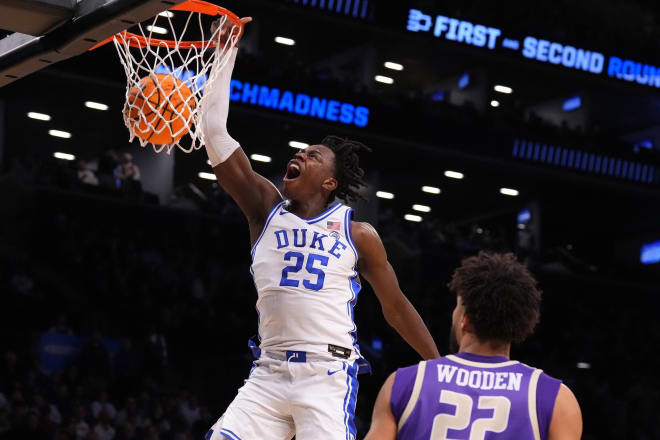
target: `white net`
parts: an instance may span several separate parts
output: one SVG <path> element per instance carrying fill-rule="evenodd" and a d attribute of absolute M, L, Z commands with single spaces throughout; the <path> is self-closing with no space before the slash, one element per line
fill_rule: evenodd
<path fill-rule="evenodd" d="M 175 146 L 187 153 L 203 147 L 203 139 L 198 124 L 204 97 L 204 89 L 210 87 L 226 64 L 230 54 L 240 35 L 241 27 L 226 15 L 221 12 L 212 28 L 208 15 L 198 12 L 178 11 L 174 13 L 167 11 L 155 17 L 149 25 L 138 24 L 136 33 L 123 32 L 114 36 L 113 40 L 127 77 L 126 100 L 123 110 L 123 117 L 130 134 L 130 141 L 137 138 L 143 148 L 151 144 L 157 153 L 166 150 L 168 155 Z M 155 33 L 168 33 L 174 37 L 170 40 L 162 40 L 155 37 Z M 181 30 L 177 31 L 175 22 Z"/>

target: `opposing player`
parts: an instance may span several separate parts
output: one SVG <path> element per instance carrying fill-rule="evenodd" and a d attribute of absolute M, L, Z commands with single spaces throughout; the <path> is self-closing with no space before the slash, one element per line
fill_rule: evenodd
<path fill-rule="evenodd" d="M 457 296 L 457 304 L 452 316 L 450 348 L 457 353 L 398 370 L 387 379 L 380 392 L 374 407 L 371 428 L 365 440 L 436 440 L 449 439 L 573 440 L 581 438 L 582 420 L 579 405 L 569 388 L 539 370 L 509 359 L 511 342 L 521 342 L 532 333 L 539 320 L 541 297 L 534 278 L 513 254 L 480 254 L 465 260 L 455 272 L 449 287 Z"/>
<path fill-rule="evenodd" d="M 357 373 L 366 363 L 360 353 L 353 318 L 353 309 L 361 287 L 358 272 L 371 284 L 381 304 L 384 317 L 423 358 L 430 359 L 439 355 L 435 344 L 420 316 L 401 291 L 380 239 L 369 224 L 352 221 L 352 209 L 334 199 L 352 201 L 359 197 L 357 190 L 365 184 L 358 154 L 368 149 L 362 144 L 332 136 L 295 154 L 287 166 L 283 184 L 284 198 L 270 181 L 254 172 L 242 148 L 227 132 L 226 123 L 228 112 L 231 75 L 236 55 L 235 51 L 202 102 L 202 129 L 209 158 L 220 185 L 233 197 L 247 218 L 252 246 L 252 273 L 258 295 L 257 305 L 260 346 L 254 347 L 259 357 L 248 379 L 226 411 L 208 433 L 207 439 L 257 440 L 280 439 L 316 440 L 355 439 L 356 432 L 353 420 L 357 393 Z"/>

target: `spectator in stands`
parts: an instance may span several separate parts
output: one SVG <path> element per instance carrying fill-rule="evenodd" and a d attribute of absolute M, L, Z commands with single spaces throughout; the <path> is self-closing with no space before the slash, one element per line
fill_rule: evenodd
<path fill-rule="evenodd" d="M 125 423 L 129 423 L 133 425 L 136 429 L 141 429 L 147 424 L 145 419 L 138 413 L 137 408 L 137 403 L 135 397 L 129 397 L 126 402 L 126 407 L 119 412 L 116 419 L 116 423 L 119 425 L 124 425 Z"/>
<path fill-rule="evenodd" d="M 83 184 L 97 186 L 99 183 L 99 181 L 87 162 L 81 159 L 78 163 L 78 167 L 77 176 L 79 181 Z"/>
<path fill-rule="evenodd" d="M 81 350 L 79 361 L 81 370 L 91 378 L 98 379 L 106 377 L 110 370 L 110 362 L 108 352 L 103 344 L 100 332 L 96 331 L 93 335 L 88 343 Z"/>
<path fill-rule="evenodd" d="M 120 350 L 114 360 L 114 373 L 119 391 L 127 393 L 133 392 L 138 383 L 138 379 L 142 369 L 142 362 L 138 353 L 133 349 L 131 340 L 127 339 L 123 339 L 120 344 Z"/>
<path fill-rule="evenodd" d="M 98 399 L 91 403 L 91 412 L 94 418 L 99 419 L 103 413 L 109 420 L 113 420 L 116 416 L 117 412 L 113 404 L 109 400 L 109 394 L 105 391 L 101 391 L 99 394 Z"/>
<path fill-rule="evenodd" d="M 68 326 L 67 319 L 66 315 L 62 314 L 58 316 L 57 321 L 54 326 L 49 329 L 49 332 L 58 334 L 67 335 L 73 335 L 72 329 Z"/>
<path fill-rule="evenodd" d="M 113 440 L 115 436 L 115 429 L 110 424 L 108 415 L 105 411 L 101 411 L 99 418 L 99 422 L 94 428 L 94 432 L 96 435 L 97 440 Z"/>
<path fill-rule="evenodd" d="M 75 411 L 75 415 L 72 419 L 69 430 L 74 436 L 76 440 L 86 440 L 90 432 L 90 427 L 86 420 L 86 412 L 84 406 L 78 405 Z"/>
<path fill-rule="evenodd" d="M 192 426 L 195 422 L 199 420 L 201 416 L 200 408 L 197 402 L 196 398 L 187 393 L 186 393 L 182 402 L 180 405 L 180 410 L 182 415 L 189 426 Z"/>
<path fill-rule="evenodd" d="M 119 163 L 118 157 L 117 153 L 113 150 L 107 150 L 99 160 L 97 172 L 99 180 L 101 185 L 107 187 L 116 187 L 114 173 Z"/>
<path fill-rule="evenodd" d="M 0 407 L 0 437 L 4 438 L 4 435 L 10 431 L 12 427 L 10 422 L 9 420 L 9 416 L 6 408 L 2 407 Z"/>
<path fill-rule="evenodd" d="M 115 169 L 115 176 L 118 180 L 120 187 L 131 191 L 137 191 L 141 189 L 141 176 L 139 168 L 133 161 L 133 156 L 129 153 L 124 153 L 122 157 L 121 162 Z"/>

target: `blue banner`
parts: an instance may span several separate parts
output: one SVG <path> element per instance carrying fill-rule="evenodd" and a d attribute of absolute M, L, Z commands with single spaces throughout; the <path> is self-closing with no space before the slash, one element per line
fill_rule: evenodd
<path fill-rule="evenodd" d="M 42 333 L 39 349 L 39 354 L 41 370 L 44 374 L 49 374 L 55 371 L 61 371 L 65 369 L 75 361 L 84 345 L 89 341 L 90 337 L 84 337 L 52 333 Z M 102 342 L 111 357 L 118 353 L 120 346 L 118 341 L 105 338 Z"/>
<path fill-rule="evenodd" d="M 605 76 L 624 81 L 660 88 L 660 67 L 616 56 L 608 56 L 600 52 L 531 36 L 526 36 L 522 39 L 505 37 L 501 29 L 441 15 L 426 14 L 416 9 L 409 9 L 406 30 L 413 32 L 431 33 L 437 38 L 491 50 L 500 48 L 517 53 L 528 59 Z"/>

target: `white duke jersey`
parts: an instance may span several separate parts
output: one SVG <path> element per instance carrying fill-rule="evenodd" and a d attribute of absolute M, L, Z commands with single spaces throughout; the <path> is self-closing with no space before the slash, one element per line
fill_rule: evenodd
<path fill-rule="evenodd" d="M 281 202 L 272 209 L 261 234 L 252 248 L 253 263 L 251 269 L 258 295 L 257 306 L 259 317 L 259 335 L 261 351 L 273 352 L 300 351 L 328 356 L 329 344 L 351 350 L 349 360 L 360 358 L 353 315 L 353 311 L 360 289 L 357 267 L 358 254 L 351 236 L 351 221 L 352 209 L 340 203 L 336 203 L 323 213 L 311 219 L 301 218 L 286 210 L 287 202 Z"/>

